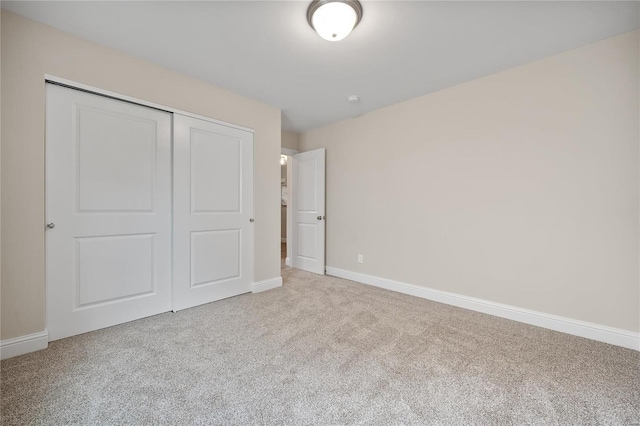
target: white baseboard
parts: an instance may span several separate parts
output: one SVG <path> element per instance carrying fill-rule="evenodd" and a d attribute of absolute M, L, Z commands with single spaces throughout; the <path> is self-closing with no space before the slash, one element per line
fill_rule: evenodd
<path fill-rule="evenodd" d="M 640 333 L 632 332 L 601 325 L 539 312 L 448 292 L 376 277 L 332 267 L 326 267 L 326 273 L 330 275 L 422 298 L 484 313 L 577 336 L 636 350 L 640 350 Z"/>
<path fill-rule="evenodd" d="M 253 283 L 253 288 L 252 292 L 255 293 L 264 291 L 279 287 L 283 285 L 282 277 L 278 277 L 269 279 Z"/>
<path fill-rule="evenodd" d="M 48 331 L 45 329 L 44 331 L 14 338 L 0 341 L 0 359 L 5 359 L 48 348 Z"/>

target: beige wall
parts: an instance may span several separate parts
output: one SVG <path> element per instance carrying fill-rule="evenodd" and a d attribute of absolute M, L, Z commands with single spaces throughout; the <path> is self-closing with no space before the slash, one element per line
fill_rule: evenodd
<path fill-rule="evenodd" d="M 636 31 L 412 100 L 302 134 L 300 140 L 301 151 L 327 147 L 327 262 L 330 266 L 632 331 L 639 331 L 639 86 L 639 35 Z M 364 264 L 356 263 L 358 252 L 364 254 Z"/>
<path fill-rule="evenodd" d="M 280 110 L 96 44 L 78 38 L 3 10 L 1 23 L 2 85 L 2 149 L 1 180 L 2 232 L 1 310 L 2 326 L 0 338 L 5 339 L 41 331 L 45 328 L 44 175 L 44 137 L 45 73 L 145 100 L 255 129 L 255 261 L 254 280 L 259 281 L 280 276 L 279 251 L 279 165 L 281 121 Z"/>
<path fill-rule="evenodd" d="M 299 134 L 292 132 L 284 131 L 284 129 L 281 133 L 281 147 L 294 150 L 298 150 L 298 144 Z"/>

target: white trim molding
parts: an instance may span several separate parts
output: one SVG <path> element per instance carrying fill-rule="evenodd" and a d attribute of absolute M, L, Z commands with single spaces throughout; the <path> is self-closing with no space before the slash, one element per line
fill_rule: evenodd
<path fill-rule="evenodd" d="M 326 271 L 328 275 L 346 279 L 369 285 L 467 309 L 561 332 L 610 344 L 640 351 L 640 334 L 620 329 L 530 310 L 448 292 L 377 277 L 332 267 L 327 267 Z"/>
<path fill-rule="evenodd" d="M 252 292 L 255 293 L 265 291 L 279 287 L 283 286 L 283 281 L 281 276 L 253 283 L 253 287 Z"/>
<path fill-rule="evenodd" d="M 48 348 L 48 331 L 45 329 L 44 331 L 14 338 L 0 341 L 0 359 L 5 359 Z"/>

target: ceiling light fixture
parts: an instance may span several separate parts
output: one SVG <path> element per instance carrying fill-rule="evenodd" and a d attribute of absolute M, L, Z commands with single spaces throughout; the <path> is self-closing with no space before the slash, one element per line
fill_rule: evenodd
<path fill-rule="evenodd" d="M 348 36 L 361 20 L 363 12 L 362 6 L 358 0 L 314 0 L 309 6 L 307 13 L 307 19 L 311 27 L 324 39 L 330 41 L 338 41 L 343 39 Z"/>

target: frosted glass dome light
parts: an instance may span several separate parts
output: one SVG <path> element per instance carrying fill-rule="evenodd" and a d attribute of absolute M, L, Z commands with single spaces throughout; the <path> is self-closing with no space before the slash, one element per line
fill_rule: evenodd
<path fill-rule="evenodd" d="M 329 41 L 338 41 L 343 39 L 350 34 L 360 21 L 362 16 L 362 7 L 359 1 L 355 0 L 314 0 L 310 5 L 307 12 L 307 18 L 309 23 L 322 38 Z"/>

